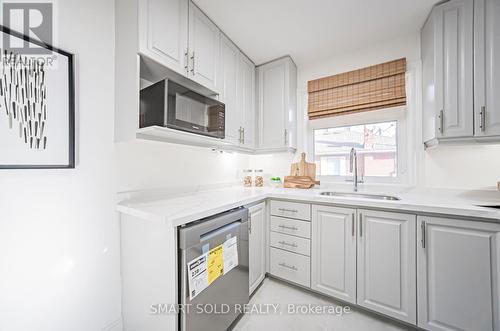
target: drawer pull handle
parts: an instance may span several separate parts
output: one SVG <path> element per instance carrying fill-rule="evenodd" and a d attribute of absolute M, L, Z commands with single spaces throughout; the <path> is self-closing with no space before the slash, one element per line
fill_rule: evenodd
<path fill-rule="evenodd" d="M 280 241 L 279 244 L 280 244 L 296 248 L 297 246 L 298 248 L 298 245 L 294 243 L 289 243 L 284 241 Z"/>
<path fill-rule="evenodd" d="M 291 266 L 285 263 L 280 263 L 279 266 L 290 269 L 291 270 L 297 271 L 298 270 L 295 266 Z"/>
<path fill-rule="evenodd" d="M 295 231 L 299 229 L 296 227 L 292 227 L 284 225 L 279 225 L 279 227 L 285 229 L 293 230 Z"/>
<path fill-rule="evenodd" d="M 286 212 L 297 213 L 298 211 L 299 210 L 291 209 L 290 209 L 281 208 L 277 209 L 283 212 Z"/>

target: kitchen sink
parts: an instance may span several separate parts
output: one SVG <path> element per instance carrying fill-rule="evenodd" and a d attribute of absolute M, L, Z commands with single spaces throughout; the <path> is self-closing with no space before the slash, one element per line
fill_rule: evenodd
<path fill-rule="evenodd" d="M 356 193 L 340 192 L 324 191 L 326 192 L 322 192 L 319 194 L 324 196 L 341 197 L 350 197 L 357 198 L 372 199 L 381 200 L 396 201 L 401 200 L 401 199 L 395 196 L 376 194 Z"/>

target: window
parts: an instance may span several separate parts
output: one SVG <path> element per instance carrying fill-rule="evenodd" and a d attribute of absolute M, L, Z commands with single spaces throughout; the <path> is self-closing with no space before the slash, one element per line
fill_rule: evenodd
<path fill-rule="evenodd" d="M 397 121 L 389 121 L 387 122 L 320 129 L 314 130 L 314 141 L 315 161 L 317 165 L 317 171 L 320 176 L 350 176 L 349 165 L 349 159 L 351 148 L 355 148 L 358 156 L 358 175 L 362 175 L 368 177 L 398 177 L 397 163 Z"/>

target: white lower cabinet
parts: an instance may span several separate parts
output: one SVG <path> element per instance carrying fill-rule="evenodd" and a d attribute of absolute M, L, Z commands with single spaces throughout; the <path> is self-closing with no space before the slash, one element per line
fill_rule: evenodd
<path fill-rule="evenodd" d="M 313 205 L 312 210 L 312 228 L 311 277 L 311 288 L 324 294 L 352 303 L 356 303 L 356 226 L 355 222 L 356 214 L 356 209 L 339 208 L 327 206 Z"/>
<path fill-rule="evenodd" d="M 305 287 L 310 287 L 310 257 L 276 248 L 270 246 L 270 273 L 273 275 Z"/>
<path fill-rule="evenodd" d="M 256 289 L 263 280 L 265 276 L 265 220 L 266 214 L 265 201 L 249 208 L 249 289 L 250 295 Z"/>
<path fill-rule="evenodd" d="M 472 330 L 477 331 L 500 330 L 500 290 L 499 286 L 500 276 L 500 224 L 494 223 L 466 221 L 448 218 L 440 218 L 419 216 L 417 221 L 418 235 L 417 261 L 418 315 L 418 326 L 427 330 Z"/>
<path fill-rule="evenodd" d="M 357 272 L 357 304 L 370 309 L 412 324 L 416 324 L 416 219 L 416 215 L 366 210 L 358 210 Z"/>

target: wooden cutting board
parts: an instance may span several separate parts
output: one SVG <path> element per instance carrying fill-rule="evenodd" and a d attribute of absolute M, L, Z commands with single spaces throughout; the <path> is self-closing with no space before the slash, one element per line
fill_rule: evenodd
<path fill-rule="evenodd" d="M 305 176 L 309 177 L 314 181 L 316 177 L 316 164 L 314 163 L 310 163 L 306 162 L 306 155 L 305 153 L 301 153 L 301 160 L 297 163 L 292 163 L 291 168 L 291 173 L 290 171 L 291 176 Z"/>
<path fill-rule="evenodd" d="M 321 183 L 318 181 L 316 181 L 307 176 L 285 176 L 284 183 L 284 187 L 287 188 L 295 188 L 308 189 L 314 187 L 314 185 L 318 185 Z"/>
<path fill-rule="evenodd" d="M 306 162 L 306 154 L 301 152 L 301 160 L 297 163 L 292 163 L 291 167 L 290 176 L 286 176 L 284 182 L 284 188 L 295 188 L 308 189 L 320 184 L 320 182 L 316 180 L 316 164 Z"/>

